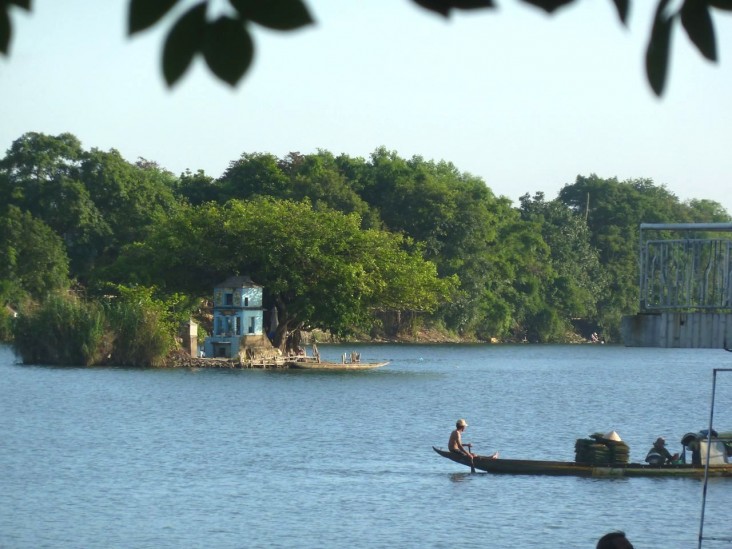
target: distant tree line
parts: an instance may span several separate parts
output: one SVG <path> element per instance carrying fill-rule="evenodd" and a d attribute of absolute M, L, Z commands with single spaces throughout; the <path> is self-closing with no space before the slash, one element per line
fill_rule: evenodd
<path fill-rule="evenodd" d="M 129 359 L 135 354 L 112 342 L 123 342 L 119 304 L 145 304 L 164 327 L 159 334 L 170 333 L 174 325 L 192 315 L 201 319 L 214 285 L 233 274 L 248 274 L 265 289 L 265 308 L 277 306 L 281 322 L 274 343 L 283 346 L 290 331 L 322 329 L 337 335 L 392 338 L 428 325 L 470 340 L 565 342 L 597 330 L 609 341 L 618 341 L 621 316 L 638 312 L 638 230 L 641 222 L 729 222 L 732 218 L 719 203 L 708 200 L 681 201 L 664 187 L 646 179 L 622 181 L 585 175 L 564 186 L 554 200 L 539 192 L 522 196 L 517 207 L 504 197 L 497 197 L 481 178 L 459 171 L 451 162 L 402 157 L 381 147 L 365 159 L 321 150 L 314 154 L 291 153 L 282 159 L 268 153 L 244 153 L 218 178 L 190 170 L 177 177 L 149 160 L 127 161 L 116 151 L 84 150 L 76 136 L 27 133 L 15 141 L 0 162 L 0 297 L 4 306 L 0 334 L 6 341 L 13 336 L 10 309 L 29 315 L 67 295 L 105 310 L 98 348 L 87 343 L 86 363 L 99 363 L 103 358 L 155 364 L 159 358 Z M 158 355 L 170 351 L 169 342 L 149 345 Z"/>

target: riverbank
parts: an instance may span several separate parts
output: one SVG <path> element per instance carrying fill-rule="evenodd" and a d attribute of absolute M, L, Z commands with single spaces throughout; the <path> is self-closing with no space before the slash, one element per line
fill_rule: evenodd
<path fill-rule="evenodd" d="M 388 344 L 398 343 L 409 344 L 505 344 L 536 343 L 525 339 L 505 339 L 491 338 L 487 340 L 474 337 L 464 337 L 448 331 L 432 327 L 423 327 L 411 333 L 399 334 L 393 337 L 370 337 L 366 336 L 342 339 L 334 338 L 323 332 L 315 332 L 308 334 L 307 343 L 313 340 L 317 342 L 342 343 L 377 344 L 381 343 Z M 577 344 L 592 343 L 590 340 L 575 332 L 567 332 L 563 341 L 553 342 L 560 344 Z"/>

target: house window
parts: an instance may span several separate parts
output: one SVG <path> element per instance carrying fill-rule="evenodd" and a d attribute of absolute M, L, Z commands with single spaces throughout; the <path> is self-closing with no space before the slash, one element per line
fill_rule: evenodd
<path fill-rule="evenodd" d="M 244 300 L 244 305 L 245 307 L 249 306 L 249 297 L 245 297 Z"/>
<path fill-rule="evenodd" d="M 226 293 L 225 296 L 225 305 L 230 306 L 234 305 L 233 304 L 233 294 L 231 293 Z"/>
<path fill-rule="evenodd" d="M 241 318 L 238 316 L 237 316 L 235 321 L 236 327 L 236 335 L 241 335 Z"/>
<path fill-rule="evenodd" d="M 249 320 L 248 334 L 253 334 L 255 330 L 255 317 L 250 317 Z"/>

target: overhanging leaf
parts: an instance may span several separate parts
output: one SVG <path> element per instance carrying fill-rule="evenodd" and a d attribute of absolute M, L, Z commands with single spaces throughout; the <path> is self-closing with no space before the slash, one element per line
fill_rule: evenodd
<path fill-rule="evenodd" d="M 186 71 L 196 53 L 201 50 L 206 29 L 205 15 L 206 11 L 206 1 L 196 5 L 183 15 L 175 24 L 169 33 L 166 39 L 163 52 L 163 74 L 168 85 L 172 86 Z"/>
<path fill-rule="evenodd" d="M 646 53 L 646 71 L 649 82 L 656 95 L 661 96 L 665 85 L 667 75 L 673 17 L 667 13 L 667 7 L 670 0 L 661 0 L 657 8 L 654 20 L 651 36 Z"/>
<path fill-rule="evenodd" d="M 13 5 L 17 6 L 26 10 L 30 10 L 31 4 L 31 0 L 5 0 L 3 1 L 9 5 Z M 0 2 L 1 5 L 3 2 Z"/>
<path fill-rule="evenodd" d="M 6 10 L 0 10 L 0 53 L 7 55 L 9 47 L 12 32 L 9 15 Z"/>
<path fill-rule="evenodd" d="M 708 4 L 712 7 L 728 11 L 732 11 L 732 0 L 708 0 Z"/>
<path fill-rule="evenodd" d="M 717 61 L 716 43 L 713 23 L 707 5 L 697 0 L 686 0 L 683 5 L 680 11 L 682 25 L 686 31 L 690 39 L 696 46 L 703 56 L 712 61 Z"/>
<path fill-rule="evenodd" d="M 251 38 L 244 24 L 241 20 L 223 16 L 207 26 L 206 35 L 203 51 L 204 56 L 209 67 L 215 75 L 232 86 L 238 82 L 250 65 L 253 57 L 254 46 Z"/>
<path fill-rule="evenodd" d="M 148 28 L 158 22 L 179 0 L 131 0 L 130 3 L 128 23 L 128 31 L 130 35 Z"/>
<path fill-rule="evenodd" d="M 626 24 L 629 11 L 630 4 L 630 0 L 613 0 L 620 19 L 623 24 Z"/>
<path fill-rule="evenodd" d="M 452 8 L 457 9 L 467 10 L 472 9 L 493 8 L 496 6 L 492 0 L 450 0 L 448 2 Z"/>
<path fill-rule="evenodd" d="M 30 10 L 31 0 L 0 0 L 0 54 L 7 55 L 9 51 L 12 34 L 12 27 L 9 12 L 12 5 L 26 10 Z"/>
<path fill-rule="evenodd" d="M 314 21 L 302 0 L 230 0 L 230 2 L 244 20 L 253 22 L 275 30 L 292 30 L 310 24 Z"/>
<path fill-rule="evenodd" d="M 452 9 L 469 9 L 492 8 L 496 7 L 493 0 L 412 0 L 416 3 L 424 8 L 438 13 L 447 17 Z"/>
<path fill-rule="evenodd" d="M 552 13 L 559 8 L 565 5 L 573 2 L 575 0 L 522 0 L 525 2 L 536 6 L 542 9 L 548 13 Z"/>

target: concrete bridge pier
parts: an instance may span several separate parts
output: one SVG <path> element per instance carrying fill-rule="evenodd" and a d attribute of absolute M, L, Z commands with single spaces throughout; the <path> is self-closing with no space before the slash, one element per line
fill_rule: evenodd
<path fill-rule="evenodd" d="M 623 341 L 626 346 L 633 347 L 697 348 L 732 348 L 732 313 L 692 312 L 657 312 L 655 313 L 641 313 L 634 316 L 627 316 L 622 319 L 621 329 Z"/>

